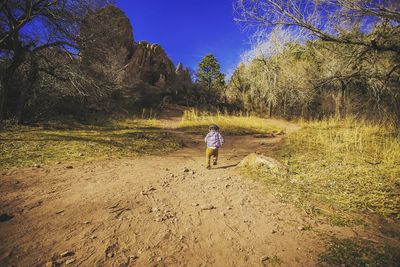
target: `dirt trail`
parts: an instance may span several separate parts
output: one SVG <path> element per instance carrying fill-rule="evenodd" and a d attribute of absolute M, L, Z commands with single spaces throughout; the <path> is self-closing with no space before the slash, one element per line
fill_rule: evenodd
<path fill-rule="evenodd" d="M 77 165 L 70 169 L 60 165 L 34 169 L 24 169 L 1 175 L 1 213 L 6 212 L 13 215 L 13 219 L 1 221 L 0 266 L 42 266 L 51 261 L 65 265 L 67 260 L 70 266 L 259 266 L 280 263 L 284 266 L 312 266 L 317 264 L 316 255 L 321 251 L 323 243 L 315 231 L 305 231 L 301 228 L 307 224 L 316 224 L 292 206 L 283 204 L 266 192 L 260 184 L 240 176 L 234 166 L 249 152 L 268 150 L 279 143 L 279 137 L 262 140 L 250 136 L 226 137 L 226 146 L 220 151 L 221 157 L 218 167 L 209 171 L 204 168 L 204 146 L 201 135 L 188 135 L 180 133 L 175 129 L 179 119 L 173 114 L 165 113 L 163 121 L 168 130 L 179 134 L 186 146 L 182 149 L 165 156 L 149 156 L 132 159 L 111 160 Z M 290 132 L 297 126 L 285 123 Z M 59 255 L 70 250 L 65 257 Z"/>

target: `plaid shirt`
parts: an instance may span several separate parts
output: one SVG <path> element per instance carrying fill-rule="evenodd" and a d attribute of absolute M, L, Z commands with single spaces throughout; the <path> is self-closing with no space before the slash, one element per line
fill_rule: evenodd
<path fill-rule="evenodd" d="M 205 140 L 206 145 L 207 143 L 207 147 L 216 148 L 218 148 L 222 146 L 224 142 L 224 140 L 222 136 L 219 132 L 219 131 L 212 130 L 206 135 Z"/>

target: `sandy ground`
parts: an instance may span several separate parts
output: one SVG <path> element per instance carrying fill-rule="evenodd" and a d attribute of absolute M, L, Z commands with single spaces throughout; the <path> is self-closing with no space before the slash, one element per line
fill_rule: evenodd
<path fill-rule="evenodd" d="M 204 146 L 201 135 L 186 135 L 176 131 L 177 118 L 164 119 L 165 126 L 182 137 L 185 148 L 165 156 L 153 156 L 96 162 L 69 167 L 62 165 L 22 169 L 6 172 L 0 175 L 0 213 L 11 214 L 13 218 L 5 218 L 0 224 L 0 266 L 212 266 L 272 266 L 279 263 L 283 266 L 318 266 L 317 256 L 324 248 L 325 241 L 318 230 L 306 231 L 303 226 L 310 225 L 325 232 L 337 230 L 320 222 L 311 220 L 301 211 L 292 206 L 280 202 L 267 192 L 266 187 L 240 175 L 235 167 L 238 162 L 250 152 L 267 150 L 279 144 L 280 137 L 260 140 L 251 136 L 226 137 L 226 145 L 220 152 L 221 157 L 217 167 L 206 171 L 204 164 Z M 297 126 L 279 122 L 289 130 L 295 130 Z"/>

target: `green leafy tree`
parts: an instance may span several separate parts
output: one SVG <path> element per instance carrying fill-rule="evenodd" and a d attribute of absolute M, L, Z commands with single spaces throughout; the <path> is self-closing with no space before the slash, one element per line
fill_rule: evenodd
<path fill-rule="evenodd" d="M 220 66 L 215 56 L 209 53 L 199 62 L 198 69 L 196 75 L 196 82 L 206 88 L 208 97 L 208 101 L 210 101 L 213 93 L 220 93 L 225 94 L 225 75 L 220 72 Z"/>

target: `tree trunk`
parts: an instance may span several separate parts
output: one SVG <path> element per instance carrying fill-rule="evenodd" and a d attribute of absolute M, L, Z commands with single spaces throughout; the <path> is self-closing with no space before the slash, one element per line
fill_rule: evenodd
<path fill-rule="evenodd" d="M 286 117 L 286 100 L 284 97 L 283 102 L 283 116 Z"/>
<path fill-rule="evenodd" d="M 398 97 L 394 97 L 393 99 L 395 108 L 396 116 L 394 123 L 395 124 L 394 126 L 398 129 L 400 129 L 400 98 Z"/>
<path fill-rule="evenodd" d="M 10 87 L 10 84 L 11 80 L 19 66 L 21 65 L 25 57 L 27 51 L 23 48 L 19 47 L 14 50 L 14 54 L 12 59 L 10 65 L 6 67 L 4 72 L 0 79 L 0 122 L 4 120 L 6 117 L 6 102 L 8 95 L 8 91 Z"/>
<path fill-rule="evenodd" d="M 269 100 L 268 105 L 268 117 L 271 118 L 272 116 L 272 104 Z"/>
<path fill-rule="evenodd" d="M 6 89 L 7 87 L 5 86 L 3 77 L 1 77 L 0 80 L 0 122 L 2 122 L 4 120 L 5 116 L 5 105 L 6 93 Z"/>
<path fill-rule="evenodd" d="M 23 123 L 23 119 L 24 111 L 26 103 L 27 96 L 29 89 L 26 87 L 22 87 L 21 90 L 18 102 L 16 114 L 16 120 L 18 124 Z"/>
<path fill-rule="evenodd" d="M 301 112 L 301 118 L 305 119 L 307 118 L 308 120 L 307 105 L 302 105 Z"/>
<path fill-rule="evenodd" d="M 335 104 L 335 118 L 341 118 L 341 111 L 342 95 L 342 90 L 339 90 L 336 95 L 334 94 L 332 94 L 333 99 Z"/>
<path fill-rule="evenodd" d="M 0 105 L 0 122 L 6 119 L 6 105 L 10 83 L 11 78 L 15 71 L 9 68 L 5 71 L 5 72 L 4 76 L 1 79 L 1 86 Z"/>
<path fill-rule="evenodd" d="M 25 86 L 21 88 L 17 109 L 16 116 L 17 123 L 23 123 L 24 115 L 24 111 L 28 94 L 32 91 L 33 87 L 38 76 L 38 68 L 36 59 L 31 56 L 31 61 L 29 73 L 27 82 L 29 86 Z"/>
<path fill-rule="evenodd" d="M 346 83 L 343 81 L 341 81 L 341 105 L 342 109 L 341 112 L 341 116 L 346 117 L 347 115 L 347 107 L 346 90 Z"/>

